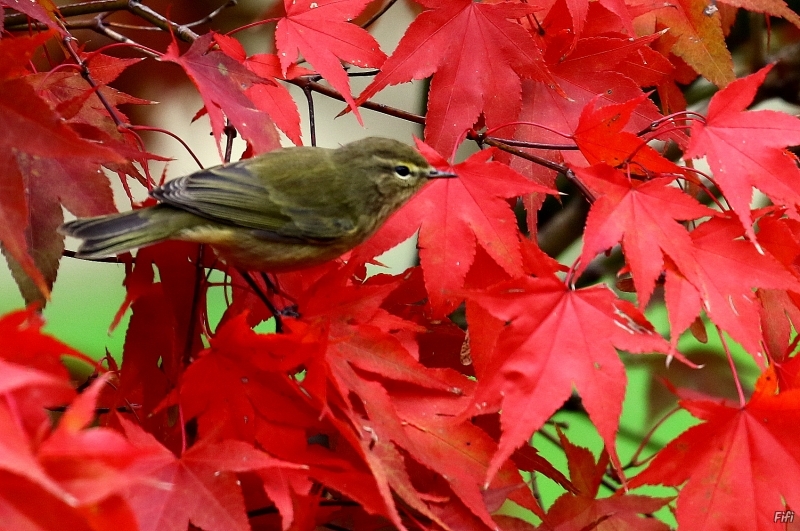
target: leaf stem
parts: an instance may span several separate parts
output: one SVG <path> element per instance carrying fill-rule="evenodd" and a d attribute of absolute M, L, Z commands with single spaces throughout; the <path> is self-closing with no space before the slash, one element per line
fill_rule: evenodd
<path fill-rule="evenodd" d="M 727 359 L 729 363 L 739 399 L 740 407 L 744 408 L 746 404 L 746 401 L 741 383 L 731 352 L 725 339 L 722 331 L 718 326 L 714 325 L 717 331 L 722 345 L 725 351 Z"/>
<path fill-rule="evenodd" d="M 644 435 L 637 449 L 631 457 L 628 464 L 622 468 L 625 469 L 641 466 L 645 464 L 655 456 L 655 454 L 640 462 L 639 457 L 649 443 L 655 432 L 664 422 L 681 409 L 679 406 L 675 406 L 656 422 L 652 428 Z"/>

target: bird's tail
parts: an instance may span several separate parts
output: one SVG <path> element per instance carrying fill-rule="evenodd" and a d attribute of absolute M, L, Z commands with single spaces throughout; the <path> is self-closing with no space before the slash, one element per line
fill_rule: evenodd
<path fill-rule="evenodd" d="M 58 229 L 62 234 L 83 240 L 76 254 L 77 257 L 93 259 L 115 255 L 132 249 L 157 243 L 173 237 L 182 227 L 176 224 L 184 213 L 165 205 L 156 206 L 121 213 L 89 218 L 83 218 L 65 223 Z"/>

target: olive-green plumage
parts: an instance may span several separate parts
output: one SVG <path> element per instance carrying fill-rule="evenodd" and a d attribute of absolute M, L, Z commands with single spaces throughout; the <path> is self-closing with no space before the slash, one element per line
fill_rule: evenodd
<path fill-rule="evenodd" d="M 210 244 L 228 264 L 244 269 L 272 271 L 291 270 L 315 265 L 337 257 L 367 239 L 394 212 L 431 178 L 454 176 L 436 170 L 418 153 L 409 146 L 394 140 L 373 137 L 354 142 L 336 149 L 309 147 L 285 148 L 235 163 L 207 169 L 170 181 L 150 194 L 161 203 L 155 206 L 118 214 L 76 220 L 62 225 L 61 232 L 84 240 L 77 252 L 78 257 L 97 258 L 111 255 L 170 239 Z"/>

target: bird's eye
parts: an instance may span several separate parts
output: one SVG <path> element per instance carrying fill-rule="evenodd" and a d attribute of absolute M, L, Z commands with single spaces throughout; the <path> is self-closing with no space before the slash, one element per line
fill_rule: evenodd
<path fill-rule="evenodd" d="M 401 165 L 394 167 L 394 171 L 396 175 L 402 178 L 407 178 L 411 173 L 411 171 L 407 166 Z"/>

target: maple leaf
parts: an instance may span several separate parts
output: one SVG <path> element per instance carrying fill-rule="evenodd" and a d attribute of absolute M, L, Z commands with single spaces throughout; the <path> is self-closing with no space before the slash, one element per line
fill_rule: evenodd
<path fill-rule="evenodd" d="M 26 301 L 43 301 L 48 298 L 63 248 L 63 238 L 54 229 L 63 222 L 62 201 L 74 210 L 93 210 L 89 207 L 79 208 L 93 202 L 82 198 L 102 196 L 106 199 L 102 207 L 95 209 L 94 214 L 107 213 L 114 208 L 108 180 L 97 178 L 101 163 L 125 162 L 124 158 L 112 150 L 83 138 L 72 128 L 37 94 L 24 77 L 27 73 L 24 68 L 36 48 L 42 44 L 43 38 L 9 38 L 0 41 L 0 56 L 5 57 L 12 52 L 18 55 L 8 62 L 20 64 L 15 70 L 9 65 L 0 81 L 0 127 L 16 134 L 5 136 L 0 146 L 0 243 Z M 63 165 L 73 171 L 59 172 L 58 165 Z"/>
<path fill-rule="evenodd" d="M 375 276 L 363 284 L 354 283 L 349 279 L 356 262 L 351 261 L 347 266 L 332 271 L 304 291 L 297 300 L 303 321 L 326 324 L 330 330 L 325 360 L 329 376 L 338 397 L 329 391 L 326 401 L 333 413 L 346 415 L 351 425 L 359 427 L 358 444 L 364 460 L 368 465 L 388 508 L 380 511 L 395 522 L 400 522 L 392 496 L 392 492 L 417 511 L 438 522 L 445 517 L 418 492 L 408 475 L 415 466 L 402 459 L 399 449 L 446 480 L 447 488 L 440 490 L 441 479 L 435 480 L 425 492 L 427 497 L 449 495 L 449 488 L 469 510 L 461 516 L 474 519 L 475 526 L 494 528 L 481 488 L 489 461 L 497 445 L 486 434 L 468 422 L 457 426 L 437 419 L 436 415 L 463 410 L 468 400 L 464 386 L 471 387 L 469 380 L 449 369 L 426 368 L 414 359 L 399 338 L 404 330 L 419 332 L 419 327 L 390 314 L 382 306 L 390 293 L 403 291 L 404 277 Z M 443 472 L 447 467 L 439 457 L 449 448 L 459 448 L 464 455 L 460 473 Z M 519 473 L 507 462 L 502 477 L 491 487 L 502 493 L 513 484 L 522 488 Z M 352 407 L 354 396 L 360 399 L 363 407 Z M 305 379 L 313 378 L 314 368 L 310 368 Z"/>
<path fill-rule="evenodd" d="M 655 174 L 669 174 L 680 176 L 686 173 L 682 168 L 666 159 L 637 135 L 623 130 L 627 125 L 636 109 L 648 98 L 644 93 L 638 97 L 623 103 L 606 105 L 600 108 L 595 107 L 601 96 L 596 96 L 584 107 L 572 137 L 586 159 L 592 165 L 602 162 L 612 167 L 618 167 L 624 165 L 633 173 L 650 175 Z"/>
<path fill-rule="evenodd" d="M 760 377 L 750 401 L 743 407 L 735 407 L 718 401 L 683 398 L 680 405 L 703 422 L 688 429 L 659 452 L 644 471 L 629 481 L 630 488 L 648 484 L 658 484 L 677 487 L 683 485 L 678 495 L 676 516 L 679 526 L 696 530 L 745 529 L 761 530 L 774 529 L 776 511 L 800 506 L 800 487 L 795 478 L 800 477 L 800 450 L 796 444 L 795 427 L 800 420 L 800 390 L 795 389 L 777 393 L 775 373 L 770 369 Z M 781 473 L 775 473 L 778 462 Z"/>
<path fill-rule="evenodd" d="M 113 57 L 98 53 L 81 55 L 83 63 L 95 85 L 93 89 L 79 71 L 52 71 L 29 75 L 25 77 L 41 97 L 47 101 L 62 116 L 71 124 L 89 125 L 103 132 L 118 144 L 125 143 L 130 144 L 129 150 L 135 150 L 135 153 L 145 155 L 133 141 L 130 134 L 123 134 L 97 95 L 101 95 L 112 109 L 116 118 L 127 124 L 129 118 L 117 107 L 122 104 L 149 104 L 153 102 L 132 96 L 108 86 L 129 67 L 139 63 L 142 59 Z M 149 158 L 158 158 L 148 153 Z"/>
<path fill-rule="evenodd" d="M 733 63 L 730 53 L 725 44 L 719 11 L 707 10 L 708 4 L 702 0 L 679 0 L 667 6 L 648 0 L 634 0 L 631 7 L 635 14 L 634 25 L 638 33 L 652 33 L 663 28 L 669 28 L 670 34 L 677 37 L 672 47 L 672 52 L 713 83 L 719 86 L 724 86 L 734 80 Z"/>
<path fill-rule="evenodd" d="M 139 480 L 141 476 L 128 470 L 132 462 L 148 455 L 129 444 L 119 432 L 107 428 L 86 426 L 96 417 L 96 398 L 108 379 L 106 375 L 99 378 L 71 403 L 53 431 L 48 430 L 50 422 L 46 421 L 33 433 L 26 434 L 21 422 L 16 418 L 22 412 L 30 422 L 26 411 L 21 411 L 16 403 L 13 416 L 5 399 L 0 404 L 0 422 L 3 426 L 0 442 L 0 468 L 17 476 L 13 478 L 4 477 L 4 485 L 13 485 L 18 492 L 38 491 L 34 499 L 48 506 L 65 522 L 72 522 L 69 529 L 82 529 L 89 523 L 93 529 L 110 529 L 111 522 L 120 529 L 135 530 L 135 517 L 121 496 L 122 490 Z M 67 380 L 58 381 L 53 377 L 43 378 L 41 373 L 31 370 L 23 373 L 12 364 L 0 362 L 3 367 L 3 395 L 12 401 L 21 397 L 8 384 L 14 384 L 34 387 L 42 408 L 54 395 L 54 388 L 64 398 L 64 387 L 73 392 Z M 19 498 L 4 489 L 0 496 L 0 505 L 11 506 L 14 510 L 5 509 L 3 524 L 26 530 L 34 522 L 45 522 L 49 519 L 30 513 Z M 22 520 L 30 523 L 23 526 Z"/>
<path fill-rule="evenodd" d="M 194 355 L 202 348 L 200 319 L 199 312 L 191 313 L 182 301 L 193 300 L 196 288 L 202 291 L 196 295 L 202 301 L 205 295 L 197 284 L 198 265 L 198 245 L 186 242 L 168 241 L 138 250 L 133 270 L 125 278 L 126 297 L 115 318 L 117 322 L 129 307 L 133 311 L 126 333 L 119 382 L 113 395 L 113 406 L 125 406 L 134 403 L 140 406 L 141 424 L 164 444 L 177 452 L 183 444 L 181 424 L 168 421 L 173 412 L 165 411 L 165 401 L 181 379 L 184 370 L 183 359 Z M 207 253 L 202 267 L 210 267 L 214 258 Z M 160 281 L 156 283 L 156 270 Z"/>
<path fill-rule="evenodd" d="M 782 364 L 787 361 L 794 347 L 792 340 L 795 327 L 800 326 L 800 296 L 792 291 L 763 289 L 758 292 L 761 309 L 761 326 L 764 337 L 764 345 L 770 358 L 775 365 L 779 380 L 783 375 Z M 767 252 L 773 256 L 796 277 L 800 276 L 798 260 L 800 253 L 800 222 L 784 217 L 781 209 L 761 217 L 758 221 L 758 234 L 759 242 Z"/>
<path fill-rule="evenodd" d="M 74 397 L 74 391 L 66 379 L 59 379 L 45 373 L 6 362 L 0 361 L 1 376 L 0 381 L 0 390 L 6 398 L 0 404 L 0 422 L 4 428 L 0 432 L 0 469 L 25 478 L 60 499 L 64 497 L 64 493 L 60 486 L 46 473 L 34 454 L 30 438 L 46 430 L 50 424 L 44 412 L 44 408 L 66 403 Z M 20 414 L 24 415 L 21 423 L 18 419 Z M 19 408 L 20 403 L 24 408 Z"/>
<path fill-rule="evenodd" d="M 678 266 L 668 264 L 665 284 L 666 300 L 673 340 L 693 322 L 702 306 L 712 321 L 724 330 L 762 363 L 760 319 L 759 306 L 753 288 L 761 288 L 800 291 L 800 284 L 779 262 L 769 255 L 759 253 L 752 243 L 741 239 L 744 232 L 740 223 L 730 215 L 717 217 L 703 223 L 690 233 L 694 263 L 693 267 L 688 263 Z"/>
<path fill-rule="evenodd" d="M 57 14 L 58 10 L 57 6 L 50 0 L 44 0 L 37 2 L 30 2 L 18 0 L 0 0 L 0 15 L 2 15 L 2 7 L 9 7 L 35 20 L 44 24 L 49 28 L 51 32 L 57 32 L 66 37 L 68 33 L 58 22 Z M 0 22 L 0 30 L 3 26 Z"/>
<path fill-rule="evenodd" d="M 302 145 L 301 136 L 300 117 L 296 103 L 285 86 L 279 83 L 273 84 L 261 84 L 253 85 L 246 93 L 258 108 L 268 113 L 278 126 L 295 145 Z M 281 69 L 279 57 L 272 54 L 257 54 L 247 59 L 245 65 L 256 74 L 267 79 L 291 79 L 312 73 L 312 71 L 292 64 L 284 74 Z"/>
<path fill-rule="evenodd" d="M 689 232 L 676 221 L 690 220 L 715 214 L 678 188 L 669 185 L 673 178 L 659 178 L 643 182 L 634 181 L 620 171 L 605 165 L 598 165 L 591 168 L 573 168 L 577 176 L 598 196 L 589 213 L 584 238 L 584 246 L 576 273 L 583 272 L 595 256 L 621 241 L 626 260 L 632 271 L 641 310 L 646 307 L 664 264 L 662 256 L 666 255 L 682 269 L 693 269 L 696 259 Z"/>
<path fill-rule="evenodd" d="M 405 382 L 436 390 L 450 391 L 454 383 L 447 381 L 453 376 L 449 371 L 426 368 L 416 359 L 417 354 L 416 345 L 405 341 L 404 332 L 421 332 L 425 330 L 413 323 L 391 314 L 381 307 L 385 299 L 402 284 L 403 277 L 375 278 L 363 284 L 351 280 L 353 265 L 349 265 L 333 271 L 320 279 L 297 298 L 303 321 L 329 327 L 328 337 L 327 360 L 331 365 L 335 379 L 337 366 L 350 365 L 359 370 L 375 374 L 383 379 Z M 342 391 L 345 396 L 348 390 L 343 385 Z"/>
<path fill-rule="evenodd" d="M 563 494 L 554 502 L 543 519 L 548 528 L 557 531 L 578 531 L 591 528 L 600 531 L 622 530 L 639 531 L 667 531 L 670 527 L 655 518 L 643 518 L 642 515 L 651 514 L 669 502 L 672 498 L 654 498 L 623 493 L 606 498 L 597 499 L 597 495 L 608 465 L 608 455 L 604 450 L 596 463 L 592 454 L 588 449 L 575 445 L 559 430 L 559 438 L 567 458 L 570 472 L 570 480 L 576 488 L 576 493 L 568 492 Z"/>
<path fill-rule="evenodd" d="M 88 427 L 96 419 L 96 406 L 99 393 L 107 384 L 109 377 L 108 372 L 97 379 L 71 403 L 54 430 L 37 448 L 37 457 L 43 468 L 64 490 L 64 501 L 89 509 L 102 504 L 104 500 L 121 495 L 125 489 L 145 479 L 143 474 L 135 468 L 134 463 L 152 457 L 152 449 L 135 447 L 118 431 L 104 427 Z"/>
<path fill-rule="evenodd" d="M 519 474 L 511 463 L 507 462 L 492 484 L 485 486 L 486 474 L 492 456 L 497 447 L 495 442 L 479 428 L 468 422 L 457 424 L 431 416 L 426 418 L 416 415 L 406 415 L 404 419 L 406 426 L 405 433 L 413 444 L 411 454 L 423 464 L 447 479 L 449 486 L 470 511 L 492 530 L 495 526 L 486 503 L 493 490 L 507 491 L 514 487 L 526 489 Z"/>
<path fill-rule="evenodd" d="M 207 531 L 241 531 L 249 528 L 243 500 L 235 473 L 262 470 L 293 469 L 304 468 L 273 458 L 244 442 L 228 440 L 217 443 L 200 442 L 178 458 L 139 427 L 123 418 L 119 418 L 126 436 L 135 447 L 150 452 L 150 457 L 137 460 L 133 466 L 133 470 L 147 475 L 147 480 L 128 488 L 124 496 L 136 514 L 141 531 L 184 531 L 190 523 Z"/>
<path fill-rule="evenodd" d="M 199 353 L 196 361 L 183 373 L 180 389 L 180 401 L 187 418 L 198 418 L 198 428 L 201 435 L 213 434 L 219 437 L 241 440 L 252 443 L 262 423 L 290 425 L 300 427 L 313 423 L 318 412 L 309 405 L 297 383 L 289 376 L 290 370 L 299 368 L 314 355 L 319 356 L 324 345 L 320 331 L 298 322 L 287 321 L 289 333 L 260 335 L 251 330 L 246 323 L 246 315 L 241 314 L 220 327 L 209 348 Z"/>
<path fill-rule="evenodd" d="M 537 43 L 523 27 L 508 20 L 523 17 L 537 10 L 530 6 L 508 3 L 492 5 L 463 0 L 428 0 L 422 3 L 428 8 L 412 22 L 397 47 L 373 81 L 358 97 L 357 104 L 362 103 L 387 86 L 427 77 L 433 74 L 426 118 L 425 141 L 441 153 L 449 154 L 482 114 L 489 128 L 516 120 L 521 105 L 521 78 L 533 79 L 553 85 L 553 81 L 545 66 Z M 501 62 L 492 57 L 504 57 Z"/>
<path fill-rule="evenodd" d="M 280 19 L 275 30 L 275 39 L 284 76 L 292 64 L 300 54 L 335 88 L 341 93 L 345 100 L 361 122 L 357 106 L 351 95 L 348 76 L 340 64 L 340 60 L 361 67 L 380 68 L 386 59 L 377 42 L 368 32 L 349 22 L 362 12 L 370 0 L 284 0 L 286 16 Z"/>
<path fill-rule="evenodd" d="M 785 19 L 797 27 L 800 27 L 800 16 L 794 11 L 782 0 L 763 0 L 759 1 L 747 0 L 722 0 L 722 3 L 727 5 L 746 9 L 752 12 L 762 13 Z"/>
<path fill-rule="evenodd" d="M 109 529 L 94 526 L 72 506 L 43 488 L 39 484 L 0 469 L 0 511 L 3 515 L 3 526 L 9 529 L 32 531 L 50 531 L 54 529 L 68 529 L 72 531 L 95 531 Z M 131 526 L 127 520 L 121 517 L 115 523 L 114 529 L 121 531 L 137 531 L 135 523 Z"/>
<path fill-rule="evenodd" d="M 556 94 L 544 84 L 527 80 L 523 82 L 523 101 L 518 121 L 540 125 L 541 127 L 517 127 L 513 138 L 526 142 L 557 145 L 564 144 L 564 135 L 572 135 L 578 130 L 582 115 L 592 101 L 602 106 L 600 112 L 609 104 L 621 104 L 626 114 L 630 116 L 625 128 L 628 133 L 643 130 L 662 117 L 657 107 L 647 98 L 642 99 L 643 93 L 636 81 L 620 71 L 630 71 L 630 63 L 635 59 L 642 63 L 641 51 L 658 38 L 658 34 L 631 40 L 627 37 L 606 35 L 581 39 L 573 45 L 570 35 L 558 31 L 565 22 L 562 17 L 551 21 L 554 36 L 548 42 L 545 58 L 551 73 L 567 97 Z M 555 171 L 515 157 L 511 163 L 512 167 L 542 184 L 551 185 L 555 179 Z M 565 160 L 577 166 L 586 166 L 586 161 L 580 152 L 553 149 L 542 152 L 537 149 L 537 154 L 556 160 Z M 525 205 L 531 211 L 536 211 L 541 205 L 541 199 Z M 631 112 L 624 104 L 634 101 L 639 102 Z M 671 140 L 681 141 L 681 135 L 670 135 Z"/>
<path fill-rule="evenodd" d="M 630 303 L 620 300 L 606 287 L 597 287 L 572 290 L 556 278 L 536 278 L 524 277 L 499 284 L 482 292 L 468 294 L 468 299 L 482 306 L 495 317 L 509 323 L 497 338 L 493 353 L 473 352 L 473 356 L 487 356 L 491 360 L 483 378 L 479 382 L 470 414 L 481 414 L 502 409 L 503 434 L 489 470 L 489 478 L 507 458 L 568 399 L 574 386 L 582 398 L 584 406 L 603 439 L 615 466 L 619 468 L 614 443 L 624 396 L 626 376 L 616 348 L 636 353 L 668 351 L 668 344 Z M 482 334 L 481 329 L 472 329 L 471 334 Z"/>
<path fill-rule="evenodd" d="M 180 55 L 176 41 L 171 42 L 161 60 L 179 64 L 186 72 L 197 87 L 209 116 L 214 136 L 217 141 L 219 153 L 222 158 L 220 139 L 226 125 L 223 116 L 228 118 L 233 125 L 252 146 L 256 153 L 274 150 L 280 147 L 279 137 L 274 125 L 265 113 L 259 110 L 247 96 L 246 91 L 254 85 L 271 82 L 251 72 L 240 62 L 222 51 L 211 49 L 214 36 L 211 32 L 196 39 L 185 54 Z"/>
<path fill-rule="evenodd" d="M 0 362 L 3 366 L 0 381 L 0 388 L 7 398 L 14 401 L 14 409 L 21 427 L 32 437 L 42 432 L 43 428 L 49 425 L 49 416 L 46 408 L 62 405 L 71 401 L 76 395 L 69 381 L 69 374 L 62 362 L 62 357 L 67 356 L 94 366 L 95 361 L 74 349 L 41 331 L 44 321 L 33 305 L 30 309 L 8 313 L 0 318 L 0 336 L 3 346 L 0 352 Z"/>
<path fill-rule="evenodd" d="M 459 178 L 430 184 L 415 196 L 386 223 L 367 243 L 354 253 L 354 257 L 370 258 L 406 239 L 419 227 L 420 259 L 431 304 L 437 317 L 449 313 L 461 300 L 456 292 L 463 287 L 466 275 L 474 261 L 478 243 L 498 265 L 512 277 L 523 274 L 519 235 L 515 216 L 506 199 L 533 192 L 552 193 L 556 191 L 528 180 L 504 164 L 489 160 L 497 152 L 494 148 L 483 150 L 454 166 L 449 165 L 427 145 L 418 141 L 417 146 L 432 164 L 456 173 Z"/>
<path fill-rule="evenodd" d="M 756 187 L 767 195 L 776 205 L 789 207 L 794 213 L 800 204 L 800 170 L 795 157 L 785 150 L 787 146 L 800 144 L 800 120 L 788 114 L 775 111 L 745 111 L 770 69 L 770 64 L 756 73 L 736 81 L 712 97 L 705 121 L 694 121 L 691 130 L 691 140 L 685 152 L 686 157 L 695 158 L 705 156 L 714 174 L 716 182 L 745 228 L 749 239 L 756 241 L 750 211 L 752 187 Z"/>

